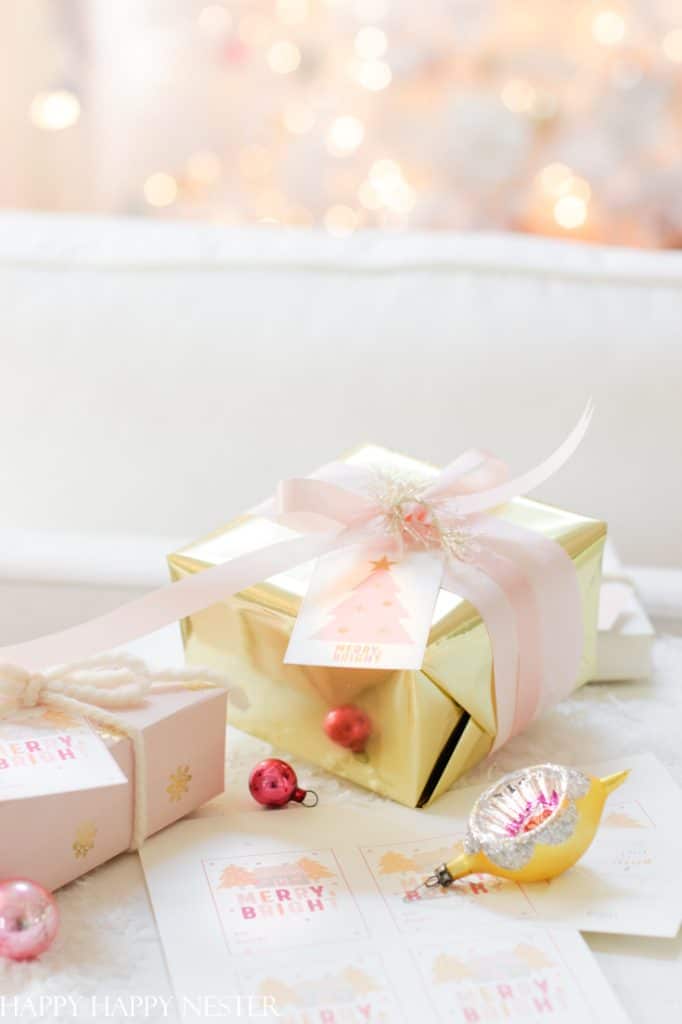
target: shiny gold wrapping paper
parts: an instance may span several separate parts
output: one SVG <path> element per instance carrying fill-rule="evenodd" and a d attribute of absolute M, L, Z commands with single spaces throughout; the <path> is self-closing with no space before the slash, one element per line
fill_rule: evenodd
<path fill-rule="evenodd" d="M 495 706 L 491 651 L 487 631 L 473 605 L 443 590 L 438 599 L 421 671 L 388 671 L 285 665 L 282 661 L 313 563 L 268 580 L 184 620 L 182 626 L 187 660 L 221 669 L 246 690 L 251 705 L 245 710 L 231 706 L 229 719 L 235 725 L 354 782 L 410 806 L 422 806 L 446 790 L 464 772 L 487 754 L 495 736 Z M 575 564 L 581 591 L 585 636 L 582 664 L 576 687 L 588 680 L 594 668 L 601 558 L 607 529 L 604 523 L 520 497 L 497 511 L 499 515 L 560 542 Z M 247 515 L 169 557 L 171 576 L 175 580 L 276 540 L 297 535 L 297 529 Z M 331 707 L 351 701 L 366 710 L 375 729 L 364 754 L 355 754 L 330 741 L 321 727 Z M 427 480 L 437 472 L 434 467 L 376 446 L 366 445 L 348 455 L 344 461 L 364 465 L 378 465 Z"/>

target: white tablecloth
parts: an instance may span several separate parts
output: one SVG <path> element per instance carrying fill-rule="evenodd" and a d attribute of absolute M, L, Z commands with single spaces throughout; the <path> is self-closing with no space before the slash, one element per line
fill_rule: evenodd
<path fill-rule="evenodd" d="M 54 1021 L 105 1019 L 120 1024 L 131 1019 L 131 996 L 171 998 L 170 983 L 137 855 L 125 854 L 63 890 L 58 895 L 63 925 L 53 948 L 38 962 L 14 965 L 0 959 L 0 1020 L 15 1020 L 14 1009 L 23 1010 L 23 1019 L 31 1019 L 28 1000 L 36 1007 L 39 996 L 73 998 L 61 1014 L 54 1014 L 54 1002 L 40 1019 Z M 682 786 L 682 745 L 679 738 L 682 719 L 682 637 L 664 636 L 656 642 L 654 675 L 651 681 L 608 684 L 589 684 L 498 753 L 493 763 L 484 763 L 467 776 L 464 784 L 497 775 L 516 766 L 546 760 L 575 763 L 618 757 L 626 768 L 629 755 L 654 751 Z M 682 935 L 672 940 L 590 934 L 585 936 L 601 967 L 635 1024 L 670 1023 L 682 1021 Z M 271 750 L 266 744 L 231 729 L 228 733 L 227 793 L 197 813 L 229 816 L 233 810 L 254 808 L 245 784 L 251 766 Z M 297 762 L 300 777 L 319 792 L 322 802 L 364 805 L 379 798 Z M 167 664 L 181 658 L 175 630 L 167 630 L 134 647 L 157 662 Z M 147 1012 L 141 1008 L 134 1019 L 164 1019 L 164 1009 L 150 1006 Z M 117 1010 L 117 998 L 126 1000 Z"/>

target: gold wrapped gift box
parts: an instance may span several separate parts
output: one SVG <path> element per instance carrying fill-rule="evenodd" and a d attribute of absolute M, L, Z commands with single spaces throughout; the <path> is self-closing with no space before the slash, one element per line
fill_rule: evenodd
<path fill-rule="evenodd" d="M 231 708 L 231 723 L 334 773 L 409 806 L 423 806 L 449 788 L 460 775 L 488 754 L 495 736 L 495 704 L 491 649 L 486 628 L 473 605 L 443 590 L 438 598 L 422 668 L 416 672 L 285 665 L 283 661 L 293 624 L 312 569 L 311 563 L 267 580 L 183 621 L 183 635 L 188 662 L 212 666 L 226 673 L 248 693 L 248 709 Z M 576 567 L 582 600 L 585 640 L 577 687 L 588 680 L 594 668 L 601 557 L 607 531 L 604 523 L 520 497 L 497 511 L 497 515 L 556 540 L 568 553 Z M 295 536 L 297 530 L 260 517 L 244 516 L 212 535 L 168 556 L 171 576 L 178 579 L 274 541 Z M 356 754 L 334 743 L 324 732 L 323 719 L 331 708 L 350 701 L 362 708 L 372 720 L 373 733 L 363 754 Z M 348 455 L 344 462 L 381 467 L 427 480 L 438 472 L 432 466 L 368 444 Z"/>

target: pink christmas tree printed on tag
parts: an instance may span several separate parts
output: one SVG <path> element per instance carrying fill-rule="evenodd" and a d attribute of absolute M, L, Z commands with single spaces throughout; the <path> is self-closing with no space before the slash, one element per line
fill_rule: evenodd
<path fill-rule="evenodd" d="M 400 601 L 398 587 L 389 569 L 394 563 L 385 555 L 380 559 L 372 560 L 373 571 L 352 590 L 349 596 L 334 609 L 332 620 L 315 635 L 317 639 L 333 642 L 371 643 L 379 641 L 386 643 L 411 644 L 412 640 L 402 624 L 402 620 L 409 618 L 409 613 Z"/>
<path fill-rule="evenodd" d="M 443 571 L 440 555 L 427 551 L 388 552 L 385 543 L 372 543 L 330 553 L 318 560 L 297 617 L 285 658 L 285 663 L 370 669 L 416 669 L 421 666 Z M 353 697 L 347 689 L 342 696 L 345 703 Z"/>

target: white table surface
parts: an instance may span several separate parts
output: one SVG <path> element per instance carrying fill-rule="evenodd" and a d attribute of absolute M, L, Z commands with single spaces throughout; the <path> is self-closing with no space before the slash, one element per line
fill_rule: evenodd
<path fill-rule="evenodd" d="M 131 1019 L 131 996 L 171 998 L 171 988 L 138 856 L 126 853 L 58 893 L 63 925 L 54 946 L 39 962 L 15 965 L 0 959 L 0 1020 L 5 1019 L 31 1019 L 28 1006 L 37 1007 L 38 997 L 59 996 L 73 999 L 60 1014 L 54 1013 L 54 1002 L 39 1019 L 53 1021 L 106 1019 L 120 1024 Z M 656 643 L 652 681 L 587 685 L 497 754 L 493 763 L 484 763 L 466 777 L 464 784 L 491 777 L 518 766 L 547 759 L 570 764 L 617 757 L 627 766 L 628 755 L 654 751 L 682 785 L 682 745 L 679 738 L 682 719 L 682 636 L 663 635 Z M 682 1021 L 682 935 L 672 940 L 588 934 L 586 940 L 630 1017 L 637 1024 L 667 1023 Z M 251 766 L 271 750 L 264 742 L 228 729 L 227 792 L 196 813 L 229 817 L 235 809 L 258 811 L 247 793 L 246 780 Z M 297 761 L 300 778 L 318 791 L 324 804 L 339 802 L 361 806 L 380 799 Z M 177 633 L 173 627 L 133 646 L 157 664 L 172 664 L 182 658 Z M 134 1019 L 165 1019 L 163 1006 L 140 1010 Z M 114 1002 L 121 996 L 125 1001 L 122 1009 Z M 23 1018 L 13 1015 L 16 1008 L 23 1012 Z"/>

